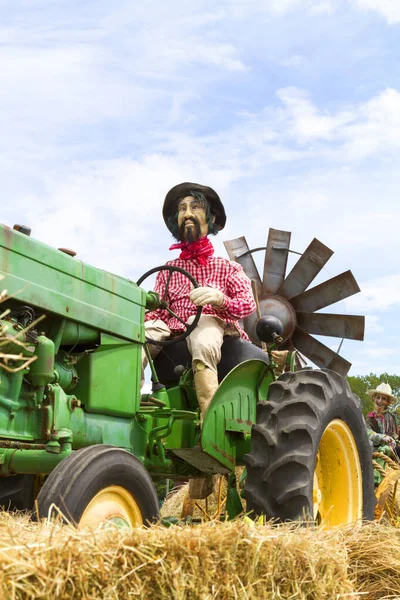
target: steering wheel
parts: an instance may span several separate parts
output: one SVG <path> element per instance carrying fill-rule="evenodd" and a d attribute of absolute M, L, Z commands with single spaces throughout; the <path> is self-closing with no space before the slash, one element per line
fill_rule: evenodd
<path fill-rule="evenodd" d="M 199 285 L 192 275 L 182 268 L 169 265 L 165 265 L 156 267 L 146 272 L 140 277 L 136 283 L 139 287 L 143 281 L 153 274 L 160 271 L 168 271 L 169 273 L 165 287 L 164 293 L 162 299 L 162 305 L 160 308 L 164 309 L 179 321 L 185 326 L 185 331 L 181 334 L 172 338 L 172 339 L 157 341 L 147 337 L 145 339 L 146 343 L 162 346 L 174 344 L 188 337 L 197 325 L 202 311 L 202 306 L 198 306 L 194 321 L 190 324 L 187 323 L 176 314 L 172 310 L 168 305 L 166 299 L 171 278 L 173 272 L 179 272 L 189 279 L 195 288 L 199 288 Z"/>

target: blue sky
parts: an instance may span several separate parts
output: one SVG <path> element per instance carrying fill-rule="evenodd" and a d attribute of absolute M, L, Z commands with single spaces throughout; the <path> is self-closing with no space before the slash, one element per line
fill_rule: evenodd
<path fill-rule="evenodd" d="M 0 0 L 0 126 L 0 166 L 4 200 L 0 220 L 10 226 L 17 221 L 31 225 L 35 237 L 52 245 L 74 247 L 80 259 L 136 280 L 144 271 L 173 257 L 168 250 L 171 240 L 161 218 L 162 200 L 170 187 L 185 180 L 213 185 L 223 199 L 228 216 L 227 228 L 214 239 L 217 252 L 225 254 L 222 241 L 245 234 L 250 247 L 265 245 L 269 227 L 292 231 L 292 249 L 302 252 L 315 236 L 335 251 L 316 284 L 351 268 L 363 292 L 329 310 L 333 312 L 367 315 L 365 343 L 345 341 L 340 352 L 354 364 L 350 374 L 400 373 L 400 308 L 399 229 L 400 70 L 399 65 L 400 4 L 399 0 L 262 0 L 180 1 L 142 0 L 141 4 L 130 1 Z M 325 337 L 324 342 L 336 350 L 340 340 Z"/>

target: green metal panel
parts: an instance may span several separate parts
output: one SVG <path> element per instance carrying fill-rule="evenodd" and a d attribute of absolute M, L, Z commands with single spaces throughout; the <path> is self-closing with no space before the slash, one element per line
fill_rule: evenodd
<path fill-rule="evenodd" d="M 203 424 L 201 440 L 201 446 L 204 452 L 216 459 L 223 465 L 232 470 L 246 451 L 250 451 L 250 441 L 246 442 L 245 436 L 249 437 L 249 426 L 256 421 L 256 403 L 261 400 L 266 400 L 268 388 L 274 377 L 269 365 L 259 360 L 248 360 L 235 367 L 222 381 L 206 413 Z"/>
<path fill-rule="evenodd" d="M 2 281 L 2 289 L 7 289 L 9 294 L 25 303 L 66 317 L 70 319 L 134 341 L 144 342 L 144 333 L 143 318 L 146 294 L 131 281 L 90 266 L 58 250 L 0 224 L 0 273 L 6 277 Z"/>
<path fill-rule="evenodd" d="M 0 372 L 0 438 L 5 439 L 11 439 L 25 441 L 32 441 L 41 437 L 41 415 L 34 408 L 34 393 L 27 393 L 27 385 L 22 381 L 27 372 L 21 371 L 14 373 L 8 373 L 2 370 Z"/>
<path fill-rule="evenodd" d="M 164 443 L 165 449 L 178 448 L 185 448 L 193 446 L 195 442 L 195 426 L 193 420 L 185 420 L 177 419 L 173 424 L 171 433 L 165 438 Z M 170 407 L 174 409 L 186 411 L 192 411 L 191 407 L 188 402 L 186 395 L 182 386 L 177 386 L 168 389 L 168 394 Z M 161 419 L 156 419 L 154 425 L 154 426 L 158 426 L 166 422 Z"/>
<path fill-rule="evenodd" d="M 133 416 L 139 408 L 140 400 L 140 369 L 142 348 L 140 344 L 128 343 L 123 340 L 107 334 L 101 334 L 101 345 L 96 351 L 87 355 L 78 363 L 77 368 L 80 380 L 74 392 L 83 404 L 86 411 L 125 417 Z"/>
<path fill-rule="evenodd" d="M 128 449 L 139 458 L 144 457 L 148 433 L 141 428 L 136 421 L 128 418 L 116 418 L 112 416 L 87 413 L 78 409 L 73 412 L 71 416 L 70 425 L 73 435 L 73 441 L 72 446 L 74 450 L 84 447 L 96 444 L 107 444 L 122 448 Z"/>

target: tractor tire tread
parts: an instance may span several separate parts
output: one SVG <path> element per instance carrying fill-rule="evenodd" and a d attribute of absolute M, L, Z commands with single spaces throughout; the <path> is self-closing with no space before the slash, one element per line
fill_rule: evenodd
<path fill-rule="evenodd" d="M 243 458 L 248 471 L 245 489 L 248 510 L 255 515 L 262 514 L 281 521 L 302 519 L 313 514 L 312 494 L 315 460 L 321 436 L 329 421 L 338 418 L 348 423 L 358 446 L 363 479 L 363 519 L 373 519 L 374 503 L 372 468 L 369 443 L 362 417 L 360 399 L 351 392 L 348 382 L 333 371 L 325 370 L 307 370 L 284 374 L 270 385 L 267 402 L 271 410 L 266 410 L 265 401 L 257 409 L 257 424 L 252 427 L 252 445 L 250 453 Z"/>
<path fill-rule="evenodd" d="M 65 520 L 77 524 L 86 506 L 94 495 L 103 487 L 110 485 L 122 485 L 128 489 L 137 500 L 145 523 L 156 522 L 159 518 L 159 504 L 157 494 L 152 480 L 148 472 L 139 460 L 127 450 L 109 445 L 96 445 L 78 450 L 62 461 L 51 473 L 40 491 L 37 499 L 38 513 L 39 518 L 47 518 L 52 505 L 56 505 L 65 516 Z"/>

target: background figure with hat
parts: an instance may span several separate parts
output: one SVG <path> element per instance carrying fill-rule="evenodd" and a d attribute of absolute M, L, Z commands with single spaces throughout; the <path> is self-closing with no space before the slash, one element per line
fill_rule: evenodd
<path fill-rule="evenodd" d="M 399 454 L 399 449 L 397 448 L 398 436 L 398 429 L 395 417 L 388 409 L 389 406 L 397 402 L 397 398 L 392 394 L 392 389 L 388 383 L 382 383 L 374 389 L 368 390 L 366 393 L 372 397 L 375 409 L 367 415 L 367 425 L 369 438 L 375 446 L 384 445 L 388 445 Z"/>
<path fill-rule="evenodd" d="M 180 257 L 165 264 L 185 269 L 196 279 L 200 287 L 193 289 L 188 279 L 179 272 L 174 272 L 169 282 L 166 299 L 169 306 L 179 319 L 172 316 L 166 310 L 160 309 L 146 314 L 146 336 L 158 341 L 167 339 L 172 335 L 185 330 L 181 320 L 190 324 L 194 319 L 198 306 L 202 306 L 203 310 L 198 325 L 186 339 L 191 354 L 195 385 L 202 420 L 213 396 L 218 387 L 217 366 L 221 358 L 221 348 L 224 336 L 231 335 L 249 339 L 237 322 L 257 310 L 250 281 L 239 264 L 224 258 L 214 256 L 214 249 L 208 235 L 217 233 L 224 228 L 226 220 L 225 210 L 219 196 L 212 188 L 195 183 L 186 182 L 175 186 L 167 193 L 163 207 L 163 218 L 169 230 L 178 241 L 169 250 L 181 250 Z M 157 276 L 154 290 L 163 297 L 169 273 L 161 270 Z M 151 344 L 150 351 L 153 358 L 160 352 L 161 348 Z M 191 497 L 206 497 L 197 495 L 192 488 Z M 143 354 L 143 367 L 147 361 Z"/>

